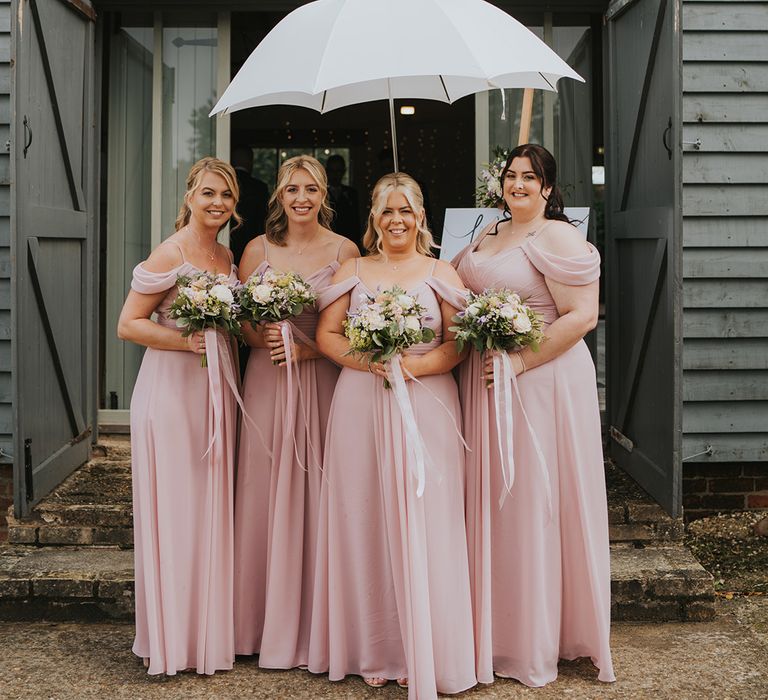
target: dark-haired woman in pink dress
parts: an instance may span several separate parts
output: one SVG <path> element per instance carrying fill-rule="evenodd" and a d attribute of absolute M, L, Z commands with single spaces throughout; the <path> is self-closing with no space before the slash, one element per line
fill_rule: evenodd
<path fill-rule="evenodd" d="M 610 652 L 610 558 L 600 422 L 594 365 L 582 338 L 597 322 L 600 255 L 565 218 L 553 157 L 539 145 L 524 145 L 513 150 L 501 175 L 507 219 L 488 229 L 454 261 L 462 280 L 472 291 L 505 287 L 515 291 L 544 318 L 546 339 L 537 353 L 527 348 L 510 356 L 522 402 L 513 400 L 513 453 L 516 476 L 510 492 L 499 505 L 505 485 L 493 390 L 486 383 L 493 378 L 492 357 L 473 352 L 460 369 L 460 383 L 466 439 L 471 450 L 467 455 L 467 519 L 478 681 L 490 684 L 495 675 L 512 678 L 536 688 L 556 679 L 558 660 L 588 656 L 598 668 L 600 681 L 615 681 Z"/>

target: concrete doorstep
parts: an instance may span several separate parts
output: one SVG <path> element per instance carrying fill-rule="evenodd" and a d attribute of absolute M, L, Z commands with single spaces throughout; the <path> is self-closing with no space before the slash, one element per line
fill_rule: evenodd
<path fill-rule="evenodd" d="M 133 552 L 114 547 L 43 547 L 8 545 L 0 549 L 0 620 L 63 620 L 132 619 L 134 598 Z M 683 620 L 698 621 L 710 619 L 714 616 L 714 590 L 711 577 L 683 546 L 672 546 L 637 548 L 629 545 L 614 544 L 612 548 L 612 616 L 614 620 L 639 621 Z"/>
<path fill-rule="evenodd" d="M 132 525 L 130 442 L 125 438 L 111 438 L 94 447 L 94 458 L 75 472 L 35 507 L 30 517 L 18 520 L 9 514 L 9 544 L 0 548 L 0 619 L 57 620 L 131 619 L 133 610 Z M 681 544 L 684 531 L 682 518 L 672 519 L 622 471 L 607 462 L 606 475 L 612 559 L 612 617 L 617 621 L 707 620 L 714 615 L 714 580 Z"/>

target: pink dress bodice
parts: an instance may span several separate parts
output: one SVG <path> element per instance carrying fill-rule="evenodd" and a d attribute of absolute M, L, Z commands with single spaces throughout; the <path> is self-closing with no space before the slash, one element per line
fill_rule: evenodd
<path fill-rule="evenodd" d="M 488 258 L 479 258 L 476 249 L 478 242 L 460 253 L 455 262 L 458 272 L 467 286 L 475 293 L 480 293 L 487 289 L 507 287 L 516 292 L 536 313 L 540 314 L 547 326 L 559 317 L 555 302 L 547 286 L 545 277 L 567 285 L 579 286 L 588 284 L 598 279 L 600 271 L 600 257 L 596 249 L 590 245 L 590 251 L 580 256 L 566 259 L 542 250 L 531 242 L 504 250 Z"/>
<path fill-rule="evenodd" d="M 291 318 L 292 325 L 310 340 L 314 341 L 319 317 L 319 311 L 317 306 L 305 309 L 299 316 Z M 318 295 L 330 285 L 333 276 L 341 265 L 336 259 L 304 278 Z M 269 269 L 279 272 L 268 260 L 263 260 L 252 274 L 262 274 Z"/>
<path fill-rule="evenodd" d="M 423 355 L 442 343 L 443 334 L 441 309 L 440 304 L 443 299 L 456 308 L 463 308 L 465 304 L 465 293 L 431 275 L 405 292 L 413 296 L 426 310 L 425 327 L 431 328 L 436 336 L 428 343 L 421 343 L 406 349 L 405 354 Z M 348 313 L 354 313 L 375 294 L 356 274 L 329 287 L 320 295 L 318 304 L 321 310 L 347 292 L 351 295 Z"/>

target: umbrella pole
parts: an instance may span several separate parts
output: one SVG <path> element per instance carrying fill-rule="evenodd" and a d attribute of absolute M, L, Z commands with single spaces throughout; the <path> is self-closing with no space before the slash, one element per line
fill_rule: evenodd
<path fill-rule="evenodd" d="M 398 157 L 397 140 L 395 118 L 394 102 L 391 91 L 390 79 L 388 78 L 387 80 L 390 117 L 391 126 L 392 146 L 394 170 L 395 172 L 399 171 Z"/>
<path fill-rule="evenodd" d="M 534 92 L 533 88 L 525 88 L 524 91 L 518 141 L 518 145 L 522 145 L 529 142 L 533 108 L 533 102 Z"/>

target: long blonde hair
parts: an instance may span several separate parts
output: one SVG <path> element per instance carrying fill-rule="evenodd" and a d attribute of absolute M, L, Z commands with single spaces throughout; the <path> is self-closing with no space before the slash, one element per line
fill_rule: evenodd
<path fill-rule="evenodd" d="M 434 245 L 434 239 L 426 223 L 423 193 L 417 182 L 410 176 L 405 173 L 398 172 L 385 175 L 378 180 L 373 189 L 371 201 L 371 209 L 368 217 L 367 228 L 363 237 L 363 246 L 371 254 L 382 253 L 381 240 L 382 234 L 378 227 L 377 222 L 382 212 L 386 207 L 389 195 L 394 192 L 399 192 L 403 194 L 416 215 L 418 233 L 416 243 L 416 249 L 418 253 L 431 256 Z"/>
<path fill-rule="evenodd" d="M 239 187 L 235 171 L 231 165 L 217 158 L 209 156 L 201 159 L 194 163 L 189 172 L 186 182 L 186 190 L 175 224 L 175 230 L 178 231 L 189 223 L 191 216 L 191 210 L 189 203 L 194 193 L 199 187 L 206 172 L 217 174 L 223 178 L 232 194 L 234 202 L 231 218 L 238 224 L 242 223 L 242 219 L 235 209 L 240 196 Z M 219 230 L 225 227 L 229 221 L 225 221 Z"/>
<path fill-rule="evenodd" d="M 333 211 L 328 203 L 328 186 L 326 172 L 321 163 L 313 157 L 308 155 L 301 155 L 285 160 L 278 171 L 277 184 L 268 203 L 268 211 L 265 224 L 267 240 L 275 245 L 284 246 L 288 227 L 288 218 L 282 203 L 282 195 L 294 173 L 303 169 L 310 175 L 317 185 L 321 193 L 322 197 L 318 215 L 319 225 L 329 229 L 333 215 Z"/>

